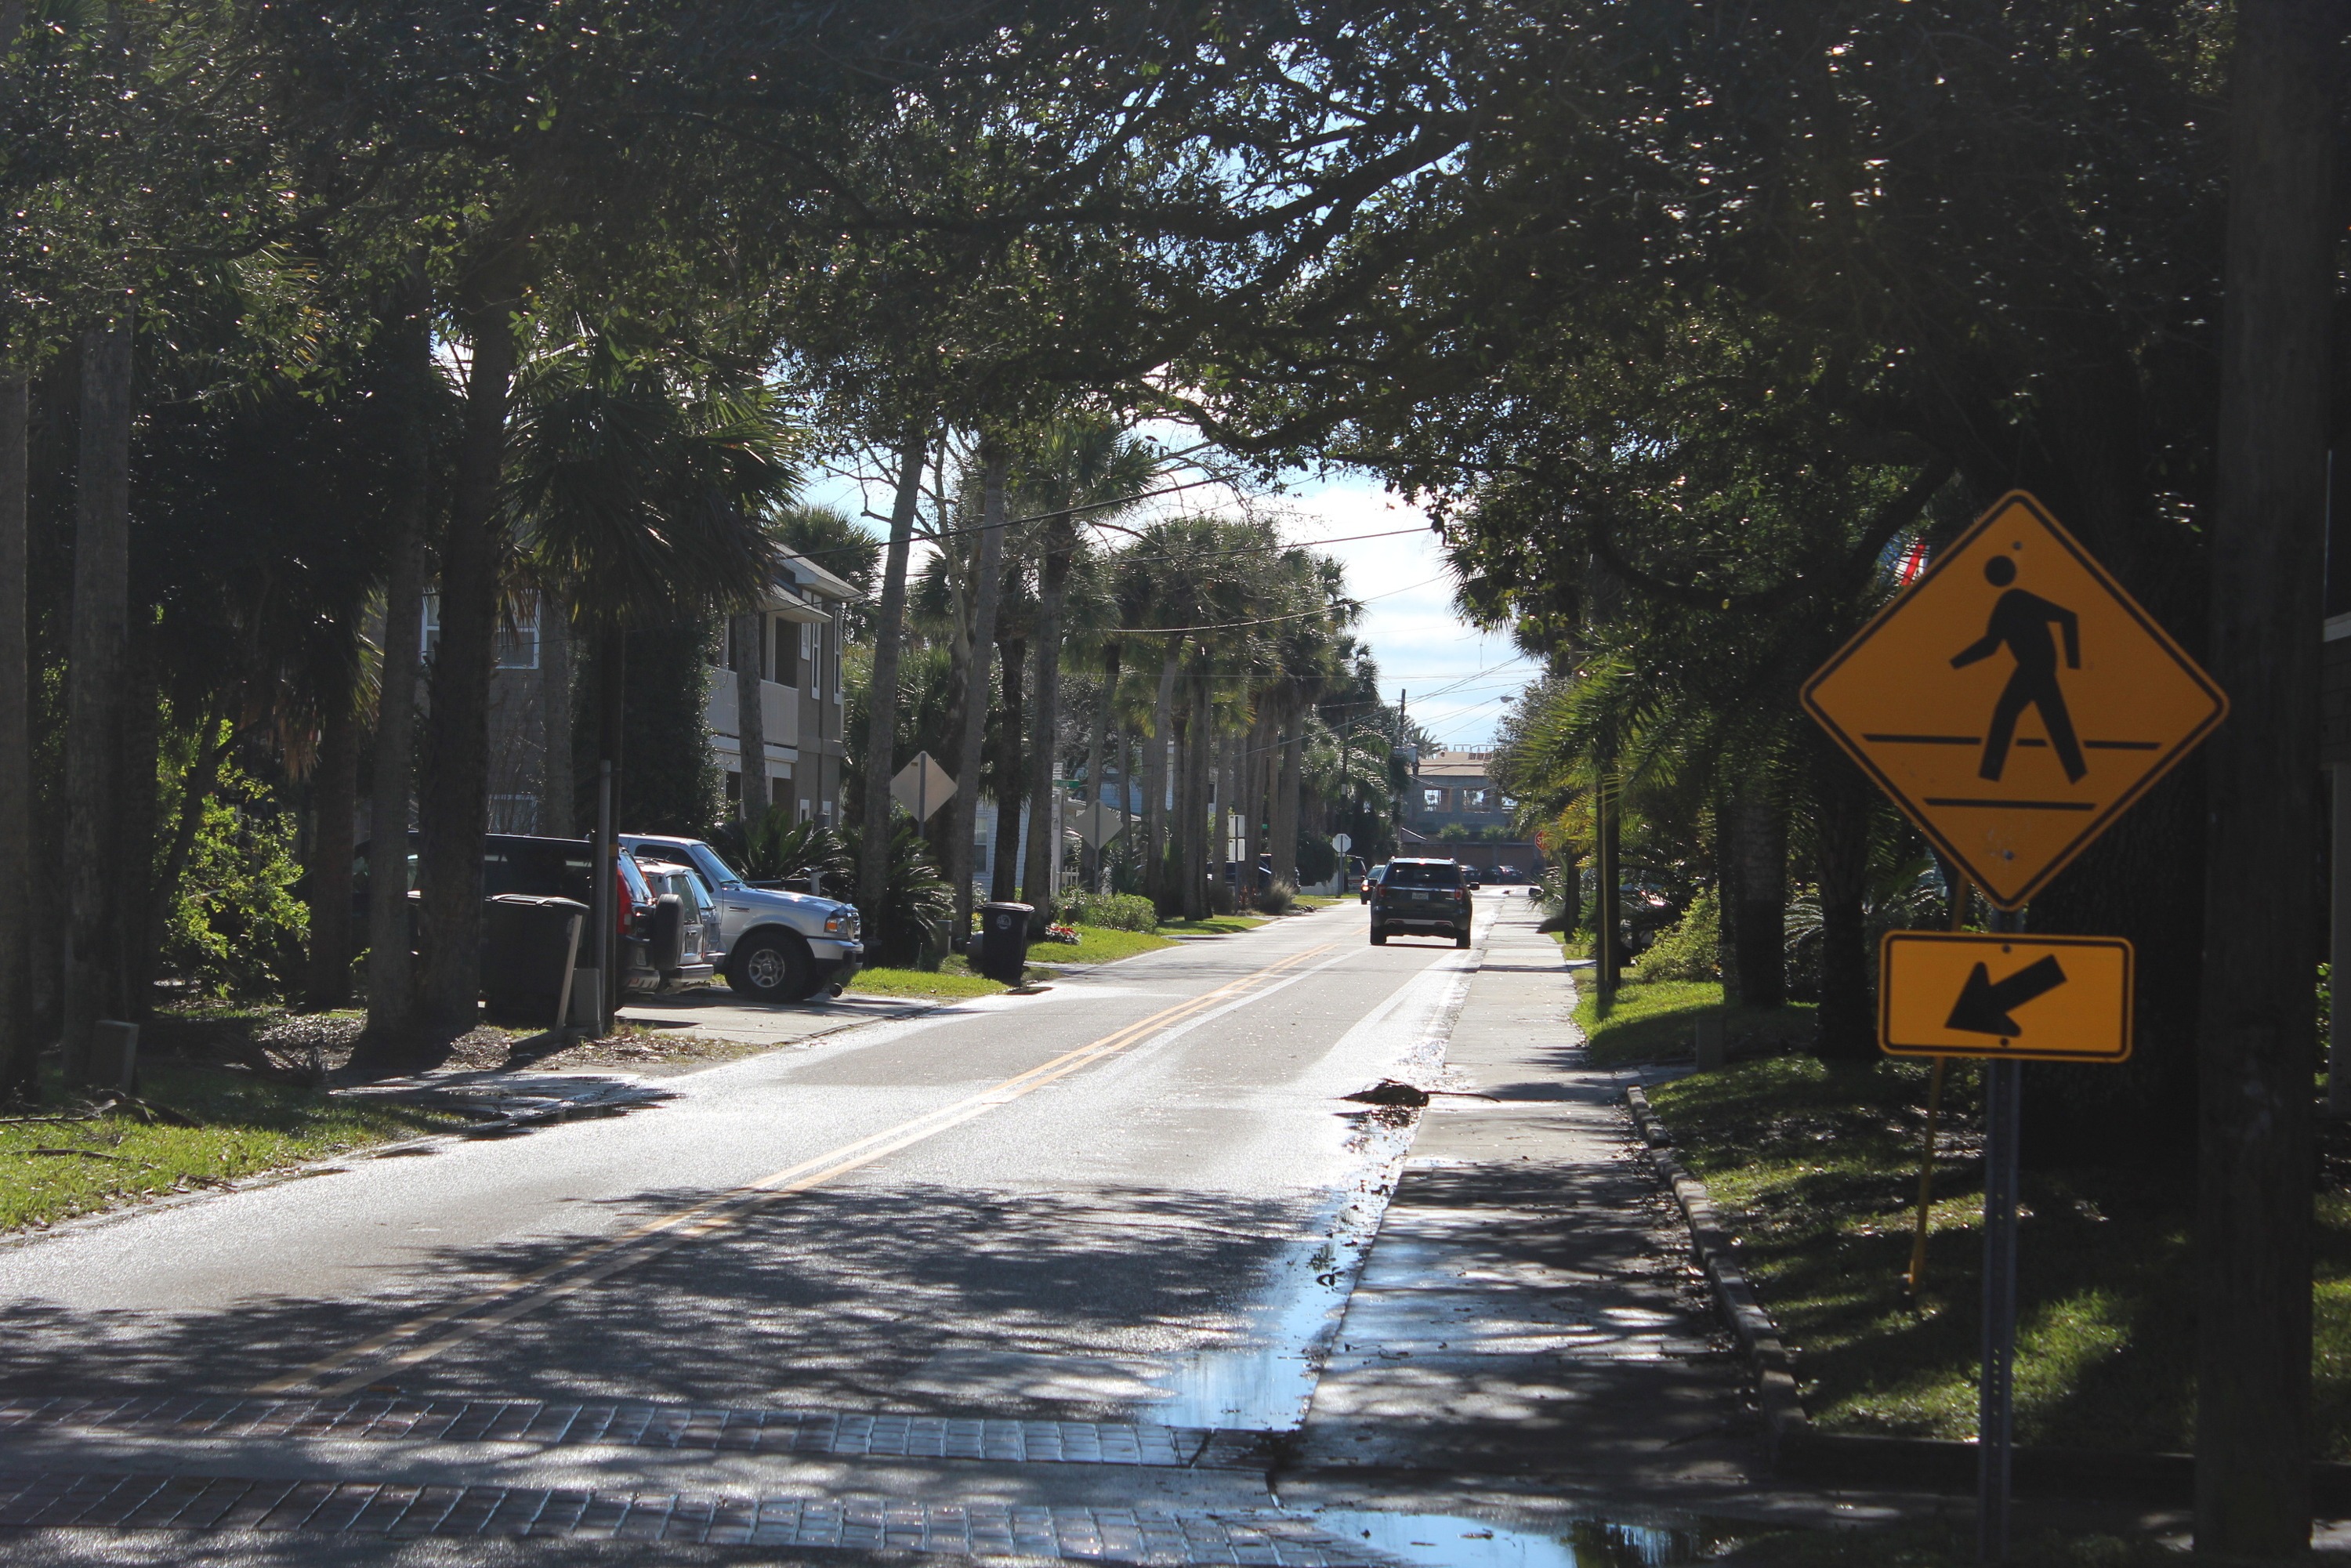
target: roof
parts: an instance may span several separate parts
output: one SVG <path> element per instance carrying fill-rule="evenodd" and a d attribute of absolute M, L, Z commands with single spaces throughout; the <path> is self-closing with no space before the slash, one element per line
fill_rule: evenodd
<path fill-rule="evenodd" d="M 827 598 L 844 601 L 862 600 L 866 596 L 852 584 L 827 570 L 806 557 L 786 552 L 782 562 L 784 570 L 789 573 L 799 586 L 812 590 Z"/>

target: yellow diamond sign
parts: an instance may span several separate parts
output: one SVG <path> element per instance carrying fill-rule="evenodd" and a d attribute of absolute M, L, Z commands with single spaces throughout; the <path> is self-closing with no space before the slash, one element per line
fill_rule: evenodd
<path fill-rule="evenodd" d="M 1997 503 L 1810 680 L 1802 691 L 1803 706 L 1998 908 L 2017 909 L 2217 726 L 2228 711 L 2225 695 L 2030 495 L 2014 491 Z"/>

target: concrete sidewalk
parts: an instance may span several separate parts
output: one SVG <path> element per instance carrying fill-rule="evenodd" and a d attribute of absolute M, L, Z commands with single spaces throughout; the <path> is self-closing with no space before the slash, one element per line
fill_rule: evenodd
<path fill-rule="evenodd" d="M 1688 1261 L 1686 1235 L 1642 1157 L 1622 1101 L 1628 1075 L 1588 1068 L 1570 1014 L 1576 994 L 1556 941 L 1536 932 L 1537 914 L 1515 900 L 1492 919 L 1481 960 L 1447 1048 L 1445 1090 L 1424 1113 L 1408 1162 L 1356 1287 L 1302 1435 L 1301 1469 L 1414 1469 L 1511 1477 L 1577 1477 L 1622 1500 L 1689 1501 L 1746 1490 L 1762 1467 L 1742 1374 Z"/>

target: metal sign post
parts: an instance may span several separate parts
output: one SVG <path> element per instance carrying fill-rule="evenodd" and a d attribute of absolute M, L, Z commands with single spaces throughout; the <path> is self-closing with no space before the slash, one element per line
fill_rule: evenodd
<path fill-rule="evenodd" d="M 1984 1201 L 1983 1323 L 1979 1406 L 1979 1558 L 1987 1564 L 2007 1561 L 2011 1490 L 2017 1281 L 2017 1197 L 2022 1061 L 1995 1059 L 1986 1063 L 1986 1130 Z"/>

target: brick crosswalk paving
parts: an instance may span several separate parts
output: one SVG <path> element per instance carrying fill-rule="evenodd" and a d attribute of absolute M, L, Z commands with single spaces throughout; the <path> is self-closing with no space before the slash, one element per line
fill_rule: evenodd
<path fill-rule="evenodd" d="M 840 1495 L 810 1499 L 488 1486 L 452 1486 L 44 1471 L 0 1478 L 0 1529 L 87 1528 L 288 1531 L 405 1537 L 537 1537 L 904 1551 L 977 1556 L 1023 1556 L 1134 1564 L 1269 1565 L 1272 1568 L 1378 1568 L 1384 1560 L 1297 1521 L 1272 1514 L 1039 1506 L 990 1502 L 925 1504 L 875 1496 Z"/>
<path fill-rule="evenodd" d="M 1261 1468 L 1263 1433 L 1112 1423 L 790 1409 L 747 1409 L 628 1402 L 559 1404 L 530 1400 L 201 1398 L 61 1396 L 0 1400 L 0 1435 L 49 1429 L 111 1432 L 128 1436 L 219 1438 L 281 1437 L 454 1442 L 511 1441 L 553 1446 L 590 1445 L 784 1454 L 1215 1469 Z"/>

